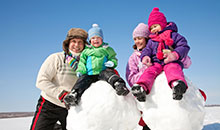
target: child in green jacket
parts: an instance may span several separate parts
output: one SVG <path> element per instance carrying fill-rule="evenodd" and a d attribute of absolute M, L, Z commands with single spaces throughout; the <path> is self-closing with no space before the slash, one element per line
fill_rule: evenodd
<path fill-rule="evenodd" d="M 88 31 L 90 44 L 86 46 L 82 53 L 81 53 L 77 71 L 77 75 L 79 78 L 72 90 L 72 92 L 67 95 L 64 100 L 65 101 L 72 106 L 77 105 L 83 92 L 93 83 L 99 80 L 104 80 L 111 84 L 116 91 L 117 95 L 127 95 L 130 91 L 127 89 L 125 81 L 115 73 L 114 69 L 117 65 L 116 53 L 115 52 L 108 44 L 108 43 L 103 42 L 103 34 L 101 29 L 97 24 L 93 24 L 92 28 Z"/>

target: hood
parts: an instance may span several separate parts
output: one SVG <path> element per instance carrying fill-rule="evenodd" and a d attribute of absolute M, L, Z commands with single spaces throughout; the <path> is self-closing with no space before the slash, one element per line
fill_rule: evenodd
<path fill-rule="evenodd" d="M 172 30 L 172 32 L 178 32 L 178 29 L 175 23 L 173 22 L 168 22 L 166 27 L 161 31 L 161 33 L 167 30 Z"/>

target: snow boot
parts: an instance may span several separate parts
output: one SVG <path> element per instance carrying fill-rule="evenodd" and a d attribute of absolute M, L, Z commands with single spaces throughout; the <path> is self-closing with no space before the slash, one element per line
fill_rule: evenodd
<path fill-rule="evenodd" d="M 114 84 L 115 89 L 117 94 L 120 95 L 126 96 L 129 92 L 129 91 L 124 82 L 116 81 Z"/>
<path fill-rule="evenodd" d="M 98 81 L 98 77 L 100 76 L 96 75 L 89 75 L 85 74 L 80 77 L 79 78 L 76 82 L 72 89 L 72 90 L 64 99 L 67 103 L 66 105 L 74 106 L 78 105 L 79 101 L 80 102 L 82 94 L 89 88 L 91 84 L 97 81 Z"/>
<path fill-rule="evenodd" d="M 116 74 L 115 73 L 113 69 L 105 69 L 107 70 L 103 70 L 99 75 L 99 79 L 102 80 L 107 81 L 116 91 L 117 95 L 122 96 L 120 95 L 126 96 L 129 92 L 128 87 L 127 89 L 126 84 L 124 80 Z"/>
<path fill-rule="evenodd" d="M 178 81 L 174 81 L 173 85 L 174 83 L 174 85 L 172 89 L 173 91 L 173 99 L 176 100 L 181 100 L 183 98 L 183 94 L 185 93 L 187 88 L 186 84 L 182 81 L 180 80 L 176 80 Z"/>
<path fill-rule="evenodd" d="M 74 106 L 78 105 L 79 101 L 78 95 L 76 91 L 73 89 L 69 94 L 65 96 L 63 100 L 64 100 L 65 105 L 70 106 L 68 107 L 73 106 Z"/>
<path fill-rule="evenodd" d="M 132 93 L 137 99 L 139 102 L 145 102 L 146 100 L 146 96 L 147 94 L 145 90 L 138 84 L 134 84 L 131 89 Z"/>

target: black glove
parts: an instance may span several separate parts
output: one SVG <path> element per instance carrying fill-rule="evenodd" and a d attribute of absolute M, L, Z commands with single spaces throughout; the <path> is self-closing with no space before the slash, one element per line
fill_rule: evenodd
<path fill-rule="evenodd" d="M 64 90 L 60 95 L 59 98 L 61 102 L 65 104 L 65 105 L 68 110 L 71 106 L 74 106 L 78 104 L 77 97 L 77 93 L 74 91 L 68 92 Z"/>

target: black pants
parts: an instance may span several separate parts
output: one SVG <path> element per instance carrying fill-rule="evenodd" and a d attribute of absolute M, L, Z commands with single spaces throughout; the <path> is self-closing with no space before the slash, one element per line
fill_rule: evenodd
<path fill-rule="evenodd" d="M 109 68 L 105 70 L 104 70 L 98 75 L 83 75 L 80 77 L 79 78 L 75 84 L 72 90 L 75 90 L 77 93 L 77 99 L 79 102 L 81 95 L 82 97 L 83 92 L 90 87 L 91 84 L 99 80 L 103 80 L 108 82 L 113 88 L 115 88 L 114 83 L 118 81 L 124 83 L 125 85 L 125 81 L 122 78 L 115 74 L 114 70 Z"/>
<path fill-rule="evenodd" d="M 99 80 L 98 75 L 85 75 L 87 74 L 83 75 L 80 77 L 79 78 L 75 84 L 72 90 L 75 90 L 77 93 L 77 100 L 79 100 L 81 96 L 84 92 L 85 90 L 89 88 L 91 84 Z"/>
<path fill-rule="evenodd" d="M 63 108 L 52 103 L 46 100 L 41 96 L 38 101 L 37 108 L 36 106 L 36 111 L 32 122 L 30 130 L 53 130 L 55 125 L 57 121 L 60 121 L 62 128 L 62 130 L 66 130 L 66 119 L 68 112 L 69 111 L 65 108 Z"/>

